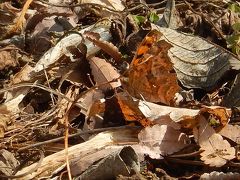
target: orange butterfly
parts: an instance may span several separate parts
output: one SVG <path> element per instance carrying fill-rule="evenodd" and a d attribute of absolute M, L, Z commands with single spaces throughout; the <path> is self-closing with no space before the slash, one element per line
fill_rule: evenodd
<path fill-rule="evenodd" d="M 128 76 L 129 79 L 126 85 L 123 81 L 128 91 L 132 96 L 152 102 L 158 102 L 163 103 L 169 105 L 175 105 L 175 94 L 180 91 L 180 87 L 177 81 L 177 77 L 172 64 L 168 56 L 168 50 L 172 47 L 169 43 L 164 40 L 161 40 L 162 33 L 156 30 L 151 30 L 146 36 L 139 46 L 133 59 L 131 63 Z"/>

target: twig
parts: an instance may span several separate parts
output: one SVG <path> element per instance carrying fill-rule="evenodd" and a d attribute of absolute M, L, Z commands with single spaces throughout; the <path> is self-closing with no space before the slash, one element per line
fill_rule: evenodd
<path fill-rule="evenodd" d="M 172 155 L 166 157 L 175 158 L 188 157 L 198 156 L 198 155 L 204 151 L 205 150 L 198 150 L 200 151 L 191 152 L 193 153 L 182 154 Z"/>
<path fill-rule="evenodd" d="M 193 165 L 203 166 L 207 165 L 203 163 L 205 162 L 197 161 L 189 160 L 185 160 L 181 159 L 173 158 L 166 157 L 165 159 L 173 162 L 182 164 Z"/>
<path fill-rule="evenodd" d="M 115 130 L 128 128 L 131 129 L 139 129 L 142 127 L 134 126 L 119 126 L 121 127 L 116 127 L 102 128 L 91 130 L 86 131 L 84 132 L 80 132 L 73 134 L 69 135 L 68 138 L 72 138 L 73 137 L 82 135 L 87 134 L 92 134 L 102 132 L 104 131 Z M 34 144 L 18 149 L 18 152 L 20 152 L 30 148 L 36 147 L 51 143 L 56 142 L 63 140 L 64 140 L 64 136 L 62 137 L 61 137 L 49 140 L 42 142 L 41 142 Z"/>

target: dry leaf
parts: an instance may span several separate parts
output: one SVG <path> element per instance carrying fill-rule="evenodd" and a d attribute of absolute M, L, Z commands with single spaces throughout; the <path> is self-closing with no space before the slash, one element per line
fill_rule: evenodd
<path fill-rule="evenodd" d="M 100 34 L 101 38 L 106 41 L 110 39 L 111 37 L 109 31 L 108 31 L 110 27 L 108 24 L 104 25 L 105 26 L 96 24 L 94 26 L 90 26 L 87 28 L 83 29 L 77 33 L 73 33 L 63 38 L 52 48 L 47 51 L 40 59 L 37 63 L 34 68 L 33 73 L 41 71 L 47 68 L 51 65 L 55 63 L 65 54 L 66 54 L 70 53 L 67 47 L 74 46 L 78 46 L 82 41 L 83 40 L 81 35 L 78 35 L 86 31 L 92 31 Z M 84 42 L 87 47 L 87 56 L 92 55 L 99 51 L 99 48 L 96 48 L 93 44 L 88 41 L 89 42 Z"/>
<path fill-rule="evenodd" d="M 107 62 L 103 59 L 96 57 L 89 57 L 88 59 L 89 61 L 92 73 L 93 76 L 96 83 L 97 86 L 98 84 L 98 88 L 104 91 L 108 91 L 107 90 L 116 88 L 120 86 L 121 86 L 120 80 L 119 79 L 120 75 L 117 71 L 111 64 Z"/>
<path fill-rule="evenodd" d="M 56 124 L 55 121 L 52 127 L 51 126 L 50 132 L 51 134 L 55 134 L 58 129 L 59 129 L 59 125 L 64 125 L 66 121 L 70 123 L 75 118 L 80 114 L 80 108 L 79 111 L 75 111 L 73 108 L 73 104 L 73 103 L 68 101 L 67 99 L 63 98 L 63 99 L 57 103 L 59 104 L 55 118 L 57 119 L 57 120 Z M 66 93 L 66 97 L 67 97 L 73 101 L 74 101 L 79 93 L 79 88 L 74 88 L 74 86 L 70 86 L 67 92 Z M 74 110 L 72 111 L 71 112 L 72 108 Z"/>
<path fill-rule="evenodd" d="M 69 163 L 71 164 L 76 162 L 80 160 L 86 156 L 91 154 L 102 149 L 114 147 L 115 147 L 118 148 L 122 146 L 119 145 L 116 147 L 116 144 L 120 144 L 127 145 L 135 144 L 138 142 L 137 135 L 139 131 L 139 129 L 131 128 L 132 129 L 127 128 L 129 129 L 124 129 L 109 131 L 104 132 L 100 133 L 88 141 L 69 147 L 68 150 Z M 65 149 L 61 151 L 57 152 L 48 156 L 44 158 L 37 171 L 35 171 L 32 173 L 25 173 L 27 172 L 31 169 L 35 167 L 37 163 L 35 163 L 29 166 L 27 166 L 16 173 L 16 175 L 23 174 L 23 173 L 26 175 L 19 179 L 24 180 L 29 180 L 31 179 L 44 177 L 52 175 L 53 172 L 61 167 L 66 165 L 66 154 Z"/>
<path fill-rule="evenodd" d="M 123 94 L 119 93 L 115 95 L 117 96 L 116 97 L 119 105 L 123 115 L 126 121 L 133 122 L 139 122 L 143 127 L 149 126 L 153 124 L 149 119 L 145 117 L 138 107 L 138 101 L 134 101 L 128 94 Z"/>
<path fill-rule="evenodd" d="M 239 107 L 240 105 L 240 95 L 239 91 L 240 87 L 240 74 L 237 74 L 237 75 L 234 81 L 228 94 L 224 96 L 223 100 L 222 105 L 228 107 Z"/>
<path fill-rule="evenodd" d="M 190 117 L 195 118 L 195 116 L 197 116 L 200 110 L 196 109 L 178 108 L 161 105 L 140 100 L 138 102 L 138 106 L 141 111 L 145 116 L 153 121 L 155 121 L 162 120 L 160 119 L 167 117 L 165 116 L 169 116 L 172 121 L 179 123 L 187 117 Z"/>
<path fill-rule="evenodd" d="M 0 171 L 6 175 L 8 175 L 8 176 L 13 174 L 15 172 L 13 171 L 19 164 L 19 163 L 12 153 L 4 149 L 1 149 L 0 152 Z"/>
<path fill-rule="evenodd" d="M 205 40 L 199 37 L 190 34 L 182 33 L 172 29 L 155 26 L 153 24 L 153 28 L 156 29 L 163 34 L 162 38 L 172 45 L 173 47 L 168 50 L 168 55 L 171 61 L 176 72 L 178 78 L 185 87 L 192 88 L 202 88 L 208 90 L 215 87 L 217 83 L 220 79 L 227 71 L 232 69 L 239 70 L 240 68 L 240 61 L 233 55 L 229 52 L 224 49 Z"/>
<path fill-rule="evenodd" d="M 221 135 L 227 138 L 232 140 L 233 141 L 238 144 L 240 144 L 240 126 L 236 125 L 232 125 L 228 124 L 218 133 Z"/>
<path fill-rule="evenodd" d="M 125 8 L 124 3 L 120 0 L 81 0 L 81 4 L 88 3 L 92 3 L 97 5 L 98 4 L 103 6 L 104 7 L 105 7 L 119 11 L 123 11 Z"/>
<path fill-rule="evenodd" d="M 181 21 L 179 13 L 176 9 L 175 4 L 175 0 L 168 0 L 166 6 L 165 10 L 164 11 L 163 16 L 156 24 L 162 27 L 167 27 L 172 29 L 176 29 L 183 25 L 183 23 Z"/>
<path fill-rule="evenodd" d="M 186 134 L 180 132 L 180 131 L 176 130 L 169 126 L 165 125 L 155 125 L 151 127 L 147 127 L 140 132 L 138 136 L 140 145 L 142 145 L 142 147 L 146 154 L 147 154 L 152 158 L 157 159 L 161 158 L 161 155 L 168 155 L 178 151 L 185 147 L 189 144 L 190 140 Z"/>
<path fill-rule="evenodd" d="M 223 107 L 216 107 L 212 106 L 214 107 L 207 107 L 203 108 L 200 110 L 200 114 L 203 114 L 204 116 L 212 127 L 217 131 L 218 131 L 222 128 L 229 122 L 231 115 L 231 110 L 229 110 Z"/>
<path fill-rule="evenodd" d="M 2 105 L 0 105 L 0 138 L 3 138 L 4 137 L 4 133 L 7 129 L 8 124 L 10 124 L 12 120 L 11 117 L 11 112 L 9 111 L 8 110 L 6 106 Z"/>
<path fill-rule="evenodd" d="M 17 57 L 18 59 L 17 55 L 18 56 L 17 48 L 12 46 L 8 46 L 10 47 L 1 48 L 0 51 L 0 70 L 1 70 L 17 66 L 18 64 Z"/>
<path fill-rule="evenodd" d="M 97 46 L 100 48 L 109 55 L 117 62 L 119 63 L 121 59 L 122 56 L 117 47 L 112 44 L 111 42 L 105 41 L 100 39 L 99 34 L 91 32 L 86 32 L 84 33 L 86 37 L 86 38 L 92 42 Z"/>
<path fill-rule="evenodd" d="M 240 175 L 239 173 L 235 173 L 229 172 L 227 173 L 214 171 L 210 173 L 205 173 L 200 176 L 200 180 L 220 180 L 218 179 L 225 180 L 233 180 L 240 179 Z"/>
<path fill-rule="evenodd" d="M 99 158 L 99 161 L 91 165 L 85 172 L 80 175 L 79 179 L 93 179 L 94 176 L 94 179 L 115 179 L 116 177 L 117 176 L 121 174 L 122 175 L 129 176 L 134 172 L 139 172 L 140 170 L 140 164 L 138 160 L 138 157 L 133 148 L 129 147 L 125 147 L 120 149 L 116 147 L 114 152 L 114 148 L 111 148 L 105 149 L 105 153 L 108 156 L 104 155 L 107 157 L 102 156 L 101 158 L 98 153 L 92 154 L 89 156 L 95 156 L 95 154 L 98 155 L 94 158 L 97 160 L 97 157 Z M 101 153 L 104 153 L 103 149 Z M 90 160 L 85 159 L 88 161 Z M 113 151 L 112 153 L 110 152 Z"/>
<path fill-rule="evenodd" d="M 104 96 L 104 95 L 101 90 L 97 90 L 93 89 L 95 90 L 90 90 L 82 94 L 80 98 L 78 100 L 76 104 L 77 106 L 81 108 L 81 113 L 85 114 L 86 116 L 88 111 L 95 101 L 97 101 L 105 97 Z"/>
<path fill-rule="evenodd" d="M 235 158 L 235 148 L 231 147 L 228 141 L 224 140 L 220 134 L 215 133 L 214 129 L 210 126 L 209 127 L 208 123 L 203 115 L 199 115 L 198 119 L 199 123 L 199 125 L 193 129 L 195 141 L 199 144 L 201 150 L 205 150 L 201 153 L 201 160 L 205 162 L 204 163 L 209 165 L 210 166 L 220 167 L 227 163 L 227 161 Z"/>

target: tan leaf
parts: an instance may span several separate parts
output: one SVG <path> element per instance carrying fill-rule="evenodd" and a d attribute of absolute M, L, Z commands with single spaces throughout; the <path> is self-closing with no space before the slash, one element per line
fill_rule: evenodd
<path fill-rule="evenodd" d="M 18 65 L 17 58 L 17 48 L 11 47 L 6 47 L 1 49 L 0 50 L 0 70 L 2 70 L 6 68 L 13 67 L 17 66 Z"/>
<path fill-rule="evenodd" d="M 210 173 L 205 173 L 200 176 L 200 180 L 215 180 L 219 179 L 224 180 L 231 180 L 240 179 L 240 174 L 238 173 L 226 172 L 228 173 L 214 171 Z"/>
<path fill-rule="evenodd" d="M 173 67 L 176 72 L 178 78 L 185 87 L 193 88 L 197 88 L 210 89 L 216 86 L 216 84 L 223 75 L 228 71 L 232 69 L 240 70 L 240 61 L 236 57 L 226 50 L 199 37 L 192 35 L 180 32 L 169 28 L 165 28 L 153 25 L 153 28 L 159 30 L 163 35 L 163 39 L 170 43 L 173 47 L 169 49 L 168 54 L 173 64 Z"/>
<path fill-rule="evenodd" d="M 235 158 L 235 148 L 231 147 L 228 141 L 224 140 L 220 134 L 215 133 L 215 131 L 210 125 L 209 127 L 208 123 L 203 115 L 199 115 L 198 119 L 199 121 L 199 126 L 193 129 L 195 141 L 199 144 L 201 148 L 200 149 L 205 151 L 201 153 L 201 160 L 205 162 L 204 163 L 209 165 L 212 166 L 220 167 L 227 163 L 227 161 L 232 159 Z"/>
<path fill-rule="evenodd" d="M 94 102 L 99 100 L 103 98 L 104 98 L 104 93 L 103 95 L 102 91 L 98 90 L 92 90 L 85 92 L 78 100 L 76 104 L 77 106 L 81 108 L 81 113 L 84 113 L 82 114 L 87 115 L 89 109 L 90 109 Z"/>
<path fill-rule="evenodd" d="M 232 125 L 228 124 L 218 133 L 221 135 L 230 139 L 238 144 L 240 144 L 240 126 L 236 125 Z"/>
<path fill-rule="evenodd" d="M 189 139 L 187 135 L 166 125 L 155 125 L 151 127 L 147 127 L 140 132 L 138 136 L 140 142 L 139 142 L 142 147 L 151 158 L 156 158 L 156 159 L 160 158 L 160 155 L 166 155 L 171 154 L 180 150 L 188 145 L 189 141 Z"/>
<path fill-rule="evenodd" d="M 18 167 L 17 166 L 20 164 L 18 161 L 14 156 L 14 154 L 4 149 L 1 149 L 0 152 L 0 172 L 6 175 L 13 175 L 13 169 Z"/>
<path fill-rule="evenodd" d="M 8 111 L 6 106 L 2 105 L 0 107 L 0 138 L 3 138 L 4 136 L 4 134 L 7 129 L 8 124 L 11 123 L 11 116 L 9 111 Z"/>
<path fill-rule="evenodd" d="M 117 71 L 111 64 L 107 62 L 103 59 L 96 57 L 89 57 L 88 59 L 89 61 L 92 73 L 92 74 L 97 85 L 99 85 L 99 89 L 106 91 L 106 90 L 115 88 L 121 86 L 120 80 L 118 79 L 120 76 L 120 75 Z M 115 81 L 112 80 L 116 80 L 117 81 Z"/>
<path fill-rule="evenodd" d="M 123 11 L 125 8 L 125 7 L 122 1 L 120 0 L 81 0 L 81 4 L 88 3 L 90 3 L 102 5 L 105 7 L 119 11 Z"/>

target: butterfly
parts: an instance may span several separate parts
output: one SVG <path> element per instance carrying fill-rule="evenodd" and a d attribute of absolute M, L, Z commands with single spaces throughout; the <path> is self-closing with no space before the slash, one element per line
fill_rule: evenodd
<path fill-rule="evenodd" d="M 151 30 L 145 37 L 138 47 L 135 55 L 130 65 L 128 76 L 128 82 L 123 83 L 129 93 L 134 97 L 146 100 L 152 102 L 159 102 L 168 105 L 175 105 L 175 96 L 181 89 L 178 83 L 176 74 L 174 70 L 173 65 L 168 55 L 168 50 L 173 46 L 161 38 L 163 36 L 162 33 L 156 30 Z"/>

